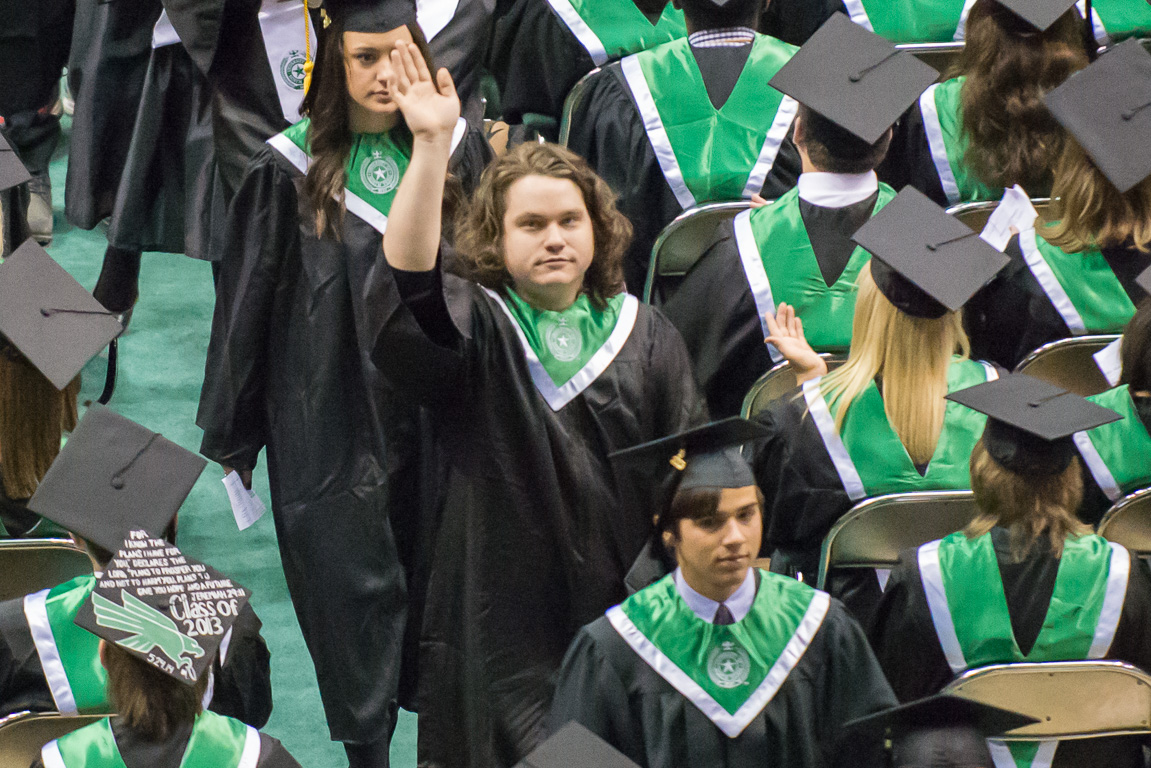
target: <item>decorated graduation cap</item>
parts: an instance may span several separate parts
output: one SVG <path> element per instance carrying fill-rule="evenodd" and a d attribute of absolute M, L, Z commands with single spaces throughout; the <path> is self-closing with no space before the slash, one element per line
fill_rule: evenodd
<path fill-rule="evenodd" d="M 82 606 L 75 619 L 76 624 L 167 674 L 189 685 L 195 684 L 210 666 L 223 639 L 248 601 L 250 592 L 211 567 L 187 557 L 174 545 L 143 530 L 132 530 L 116 549 L 116 554 L 106 569 L 98 578 L 90 600 Z"/>
<path fill-rule="evenodd" d="M 1001 5 L 1040 32 L 1044 32 L 1075 4 L 1077 0 L 995 0 Z"/>
<path fill-rule="evenodd" d="M 325 0 L 324 7 L 333 20 L 345 31 L 368 33 L 382 33 L 391 31 L 407 24 L 417 24 L 417 9 L 414 0 Z"/>
<path fill-rule="evenodd" d="M 2 133 L 0 133 L 0 192 L 30 181 L 31 176 L 14 150 L 5 139 Z"/>
<path fill-rule="evenodd" d="M 904 313 L 918 318 L 939 318 L 949 310 L 956 311 L 1008 263 L 1009 259 L 979 237 L 979 233 L 968 227 L 913 187 L 908 186 L 855 233 L 852 240 L 872 254 L 871 273 L 882 294 Z"/>
<path fill-rule="evenodd" d="M 1073 75 L 1046 95 L 1045 101 L 1050 112 L 1076 139 L 1098 168 L 1121 193 L 1129 190 L 1151 174 L 1151 55 L 1138 40 L 1130 39 L 1114 47 L 1089 66 Z"/>
<path fill-rule="evenodd" d="M 123 331 L 120 322 L 30 238 L 0 264 L 0 334 L 58 389 L 63 390 L 90 359 Z"/>
<path fill-rule="evenodd" d="M 939 75 L 937 71 L 910 54 L 899 50 L 887 40 L 852 22 L 842 13 L 835 13 L 774 76 L 769 84 L 825 117 L 869 144 L 874 144 Z"/>
<path fill-rule="evenodd" d="M 109 551 L 115 551 L 133 530 L 142 530 L 157 538 L 161 537 L 206 465 L 206 460 L 136 423 L 101 405 L 93 404 L 78 424 L 27 504 L 29 509 Z"/>
<path fill-rule="evenodd" d="M 945 397 L 989 416 L 982 439 L 985 447 L 994 460 L 1007 469 L 1018 474 L 1045 476 L 1059 474 L 1065 470 L 1075 453 L 1073 434 L 1119 420 L 1120 415 L 1053 384 L 1024 374 L 1004 374 L 995 380 L 949 394 Z"/>
<path fill-rule="evenodd" d="M 579 723 L 572 720 L 518 763 L 514 768 L 640 768 L 636 764 L 601 738 Z"/>

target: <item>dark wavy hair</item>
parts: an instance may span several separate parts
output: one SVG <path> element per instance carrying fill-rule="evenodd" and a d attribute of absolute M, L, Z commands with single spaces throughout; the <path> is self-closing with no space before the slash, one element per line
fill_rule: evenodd
<path fill-rule="evenodd" d="M 961 91 L 963 134 L 969 141 L 963 161 L 986 185 L 1009 186 L 1019 183 L 1033 195 L 1044 193 L 1051 188 L 1053 167 L 1063 151 L 1066 134 L 1044 105 L 1044 95 L 1088 63 L 1082 20 L 1075 8 L 1071 8 L 1044 32 L 1039 32 L 995 0 L 978 0 L 971 8 L 966 27 L 966 42 L 956 70 L 949 74 L 967 76 Z"/>
<path fill-rule="evenodd" d="M 799 110 L 801 129 L 797 143 L 801 143 L 813 164 L 821 171 L 846 174 L 860 174 L 873 170 L 882 162 L 888 151 L 892 137 L 892 130 L 888 130 L 873 144 L 869 144 L 817 112 L 801 104 Z"/>
<path fill-rule="evenodd" d="M 492 290 L 504 292 L 513 281 L 506 267 L 504 251 L 504 220 L 507 192 L 516 181 L 532 175 L 571 180 L 580 190 L 592 224 L 595 250 L 592 262 L 585 274 L 583 289 L 597 308 L 605 308 L 608 299 L 624 290 L 623 256 L 632 238 L 632 226 L 626 217 L 616 209 L 615 195 L 605 182 L 589 167 L 585 160 L 569 150 L 556 144 L 525 143 L 493 162 L 484 172 L 470 204 L 464 209 L 455 226 L 456 247 L 459 257 L 456 267 L 462 274 Z"/>

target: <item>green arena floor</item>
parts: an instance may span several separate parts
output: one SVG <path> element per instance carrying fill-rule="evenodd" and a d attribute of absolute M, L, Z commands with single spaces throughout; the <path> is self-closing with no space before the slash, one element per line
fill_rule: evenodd
<path fill-rule="evenodd" d="M 231 513 L 218 465 L 208 466 L 180 511 L 179 544 L 192 556 L 214 566 L 254 591 L 252 602 L 264 625 L 263 633 L 272 654 L 273 717 L 263 731 L 281 740 L 305 768 L 341 768 L 348 765 L 341 746 L 330 742 L 312 665 L 291 605 L 283 575 L 270 513 L 249 529 L 240 532 Z M 196 453 L 202 436 L 194 421 L 204 368 L 214 300 L 210 264 L 174 254 L 149 253 L 144 256 L 140 284 L 140 297 L 129 332 L 120 341 L 117 389 L 109 405 L 117 411 Z M 65 137 L 51 167 L 56 233 L 48 252 L 90 291 L 97 280 L 106 243 L 102 230 L 85 231 L 70 226 L 64 218 L 63 207 L 70 121 L 65 117 Z M 415 765 L 416 716 L 403 712 L 391 746 L 392 765 L 403 768 Z M 103 385 L 107 359 L 101 355 L 85 368 L 82 402 L 98 397 Z M 267 504 L 268 483 L 262 459 L 253 486 Z"/>

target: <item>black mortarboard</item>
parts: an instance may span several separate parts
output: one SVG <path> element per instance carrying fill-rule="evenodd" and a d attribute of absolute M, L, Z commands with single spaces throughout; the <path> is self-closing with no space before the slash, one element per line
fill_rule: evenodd
<path fill-rule="evenodd" d="M 174 545 L 143 530 L 134 530 L 117 546 L 114 558 L 98 579 L 90 600 L 84 603 L 75 620 L 76 624 L 186 684 L 193 685 L 211 664 L 223 638 L 250 597 L 249 591 L 208 566 L 187 557 Z"/>
<path fill-rule="evenodd" d="M 1151 174 L 1151 55 L 1138 40 L 1130 39 L 1114 47 L 1089 66 L 1074 74 L 1047 94 L 1045 101 L 1050 112 L 1077 140 L 1099 169 L 1120 192 L 1126 192 Z"/>
<path fill-rule="evenodd" d="M 36 243 L 29 239 L 0 264 L 0 333 L 58 389 L 63 389 L 78 374 L 85 364 L 123 330 L 120 323 Z"/>
<path fill-rule="evenodd" d="M 656 463 L 668 462 L 679 472 L 678 489 L 701 488 L 740 488 L 757 484 L 751 469 L 738 447 L 770 434 L 762 425 L 736 416 L 725 419 L 609 454 L 609 458 L 650 460 Z"/>
<path fill-rule="evenodd" d="M 997 0 L 997 2 L 1041 32 L 1046 30 L 1068 10 L 1075 5 L 1076 0 Z"/>
<path fill-rule="evenodd" d="M 109 551 L 118 548 L 130 531 L 141 529 L 156 537 L 160 537 L 177 512 L 207 463 L 203 458 L 101 405 L 93 404 L 79 423 L 42 480 L 28 504 L 29 509 Z"/>
<path fill-rule="evenodd" d="M 324 5 L 330 15 L 345 31 L 369 33 L 381 33 L 391 31 L 407 24 L 417 24 L 417 9 L 414 0 L 327 0 Z"/>
<path fill-rule="evenodd" d="M 13 149 L 0 132 L 0 192 L 30 181 L 31 176 Z"/>
<path fill-rule="evenodd" d="M 885 39 L 852 22 L 842 13 L 835 13 L 774 76 L 769 84 L 835 123 L 869 144 L 873 144 L 939 76 L 938 72 L 909 53 L 902 52 Z"/>
<path fill-rule="evenodd" d="M 871 273 L 879 289 L 898 309 L 914 317 L 941 318 L 948 310 L 957 311 L 1008 263 L 1009 259 L 986 242 L 975 232 L 913 187 L 908 186 L 855 233 L 852 239 L 872 254 Z"/>
<path fill-rule="evenodd" d="M 513 768 L 639 768 L 639 766 L 598 736 L 577 722 L 572 720 L 524 758 Z"/>
<path fill-rule="evenodd" d="M 1023 374 L 1003 374 L 997 379 L 949 394 L 945 397 L 989 416 L 982 440 L 987 451 L 999 464 L 1018 474 L 1044 476 L 1062 473 L 1076 452 L 1071 435 L 1122 419 L 1119 414 L 1048 382 Z"/>

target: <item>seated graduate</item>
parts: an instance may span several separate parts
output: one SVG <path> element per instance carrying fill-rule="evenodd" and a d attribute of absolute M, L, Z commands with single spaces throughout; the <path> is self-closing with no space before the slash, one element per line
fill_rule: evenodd
<path fill-rule="evenodd" d="M 837 600 L 791 578 L 753 568 L 763 528 L 763 499 L 738 445 L 761 437 L 763 429 L 734 417 L 617 453 L 614 458 L 643 458 L 654 464 L 669 461 L 680 470 L 673 499 L 658 515 L 654 544 L 672 551 L 678 568 L 581 629 L 568 651 L 560 672 L 550 719 L 554 730 L 575 719 L 639 764 L 653 768 L 736 766 L 768 764 L 801 768 L 881 765 L 878 739 L 838 741 L 845 722 L 892 706 L 895 701 L 858 624 Z"/>
<path fill-rule="evenodd" d="M 795 185 L 802 162 L 789 135 L 798 104 L 766 84 L 796 51 L 794 47 L 753 31 L 759 9 L 758 0 L 674 0 L 684 11 L 691 38 L 676 40 L 623 59 L 594 76 L 571 118 L 568 147 L 585 158 L 619 196 L 619 209 L 631 220 L 635 233 L 623 267 L 629 291 L 642 291 L 653 245 L 661 230 L 684 210 L 706 202 L 750 199 L 755 193 L 772 200 Z"/>
<path fill-rule="evenodd" d="M 1123 420 L 1074 435 L 1075 442 L 1084 466 L 1084 493 L 1079 518 L 1093 525 L 1099 522 L 1110 506 L 1127 494 L 1151 485 L 1151 300 L 1145 300 L 1125 329 L 1121 345 L 1122 367 L 1118 386 L 1087 399 L 1122 414 Z M 1151 269 L 1139 278 L 1143 285 L 1151 292 Z"/>
<path fill-rule="evenodd" d="M 249 599 L 249 591 L 217 571 L 186 556 L 170 542 L 143 529 L 129 530 L 105 573 L 96 577 L 91 595 L 80 602 L 73 629 L 76 636 L 91 633 L 99 650 L 93 666 L 106 673 L 108 694 L 115 714 L 45 744 L 32 768 L 124 768 L 131 765 L 152 768 L 300 768 L 279 741 L 234 718 L 204 709 L 203 703 L 214 685 L 210 669 L 228 647 L 228 640 Z M 128 484 L 146 461 L 143 455 L 124 477 Z M 152 446 L 150 452 L 162 452 L 162 446 Z"/>
<path fill-rule="evenodd" d="M 1071 434 L 1120 418 L 1117 414 L 1048 383 L 1016 373 L 948 396 L 989 416 L 987 427 L 971 456 L 972 485 L 979 513 L 966 529 L 902 555 L 882 597 L 870 634 L 875 651 L 897 695 L 903 702 L 937 691 L 964 670 L 1001 663 L 1113 658 L 1151 669 L 1151 647 L 1145 629 L 1151 617 L 1151 578 L 1144 563 L 1117 544 L 1104 541 L 1074 517 L 1083 492 Z M 1082 741 L 1013 743 L 1009 748 L 1018 766 L 1143 766 L 1140 739 L 1091 739 Z"/>
<path fill-rule="evenodd" d="M 578 629 L 624 597 L 624 576 L 648 537 L 652 517 L 644 501 L 662 478 L 649 471 L 618 475 L 608 463 L 608 452 L 686 428 L 702 420 L 704 409 L 682 340 L 663 315 L 624 292 L 620 262 L 628 241 L 628 221 L 614 208 L 612 192 L 578 156 L 556 145 L 527 143 L 490 165 L 465 217 L 456 224 L 457 268 L 467 280 L 443 270 L 440 205 L 450 134 L 458 109 L 447 72 L 440 70 L 438 89 L 410 44 L 392 54 L 403 61 L 389 87 L 415 137 L 412 163 L 396 195 L 382 251 L 389 268 L 371 301 L 388 311 L 371 358 L 397 390 L 427 407 L 445 468 L 443 517 L 426 542 L 430 578 L 421 631 L 419 702 L 419 760 L 443 765 L 512 765 L 542 740 L 554 679 L 565 649 Z"/>
<path fill-rule="evenodd" d="M 28 182 L 31 176 L 5 137 L 3 131 L 3 126 L 0 126 L 0 258 L 6 258 L 19 245 L 31 236 L 26 214 L 29 200 Z"/>
<path fill-rule="evenodd" d="M 1119 333 L 1134 314 L 1136 306 L 1150 294 L 1135 279 L 1151 265 L 1151 140 L 1151 55 L 1136 40 L 1120 44 L 1046 96 L 1051 113 L 1071 133 L 1055 169 L 1049 225 L 1037 221 L 1030 210 L 1015 223 L 1020 235 L 1006 248 L 1012 263 L 970 303 L 964 320 L 974 353 L 1011 369 L 1033 350 L 1052 340 L 1092 333 Z"/>
<path fill-rule="evenodd" d="M 763 32 L 795 45 L 803 45 L 826 20 L 838 13 L 847 14 L 853 22 L 895 43 L 949 42 L 955 40 L 968 4 L 963 0 L 770 0 L 759 26 Z"/>
<path fill-rule="evenodd" d="M 1032 197 L 1046 197 L 1051 193 L 1052 173 L 1067 138 L 1064 130 L 1054 121 L 1043 100 L 1045 94 L 1090 62 L 1084 36 L 1084 22 L 1072 3 L 1056 0 L 1011 5 L 997 0 L 976 0 L 969 13 L 966 45 L 947 81 L 931 86 L 908 113 L 896 133 L 887 162 L 880 169 L 880 177 L 898 187 L 911 183 L 941 205 L 998 200 L 1005 189 L 1019 183 Z"/>
<path fill-rule="evenodd" d="M 0 604 L 0 716 L 18 711 L 58 711 L 65 714 L 107 713 L 114 709 L 105 671 L 98 662 L 98 639 L 72 623 L 130 529 L 141 529 L 174 543 L 177 511 L 206 464 L 201 458 L 101 406 L 92 405 L 29 504 L 39 512 L 71 531 L 75 541 L 87 551 L 97 572 Z M 261 623 L 252 608 L 245 604 L 227 632 L 220 653 L 208 676 L 212 682 L 202 700 L 207 708 L 260 728 L 266 723 L 272 711 L 269 652 L 260 633 Z"/>
<path fill-rule="evenodd" d="M 525 123 L 539 135 L 553 141 L 557 138 L 565 100 L 574 85 L 587 73 L 612 61 L 685 36 L 687 32 L 683 13 L 669 0 L 511 0 L 498 10 L 487 65 L 499 87 L 503 119 L 513 125 Z"/>
<path fill-rule="evenodd" d="M 70 275 L 30 238 L 0 264 L 0 537 L 51 536 L 64 532 L 27 509 L 27 503 L 60 451 L 62 436 L 76 426 L 81 368 L 123 330 L 118 322 Z"/>
<path fill-rule="evenodd" d="M 968 344 L 961 325 L 961 305 L 1006 262 L 1005 257 L 910 186 L 857 232 L 853 239 L 873 254 L 869 268 L 860 274 L 851 346 L 846 364 L 831 373 L 804 381 L 801 391 L 781 399 L 754 418 L 769 428 L 771 435 L 758 449 L 753 463 L 768 509 L 765 553 L 771 555 L 771 570 L 816 579 L 821 543 L 835 522 L 860 500 L 887 493 L 969 488 L 968 459 L 986 421 L 982 415 L 943 398 L 948 393 L 997 377 L 992 365 L 968 359 Z M 878 597 L 878 582 L 863 572 L 833 573 L 828 589 L 864 617 L 868 602 Z M 826 370 L 826 364 L 808 349 L 805 355 L 785 350 L 803 378 Z"/>
<path fill-rule="evenodd" d="M 801 102 L 792 137 L 804 164 L 797 186 L 770 205 L 746 211 L 719 227 L 715 242 L 690 271 L 661 308 L 683 335 L 713 417 L 738 414 L 745 393 L 762 373 L 785 358 L 766 338 L 771 336 L 770 320 L 786 303 L 802 323 L 807 342 L 818 352 L 846 350 L 850 342 L 858 275 L 871 256 L 849 239 L 860 226 L 895 197 L 895 190 L 877 180 L 874 170 L 885 154 L 890 137 L 889 126 L 926 85 L 934 81 L 936 72 L 907 54 L 868 71 L 855 82 L 852 77 L 894 51 L 894 46 L 836 15 L 776 75 L 771 84 Z"/>

